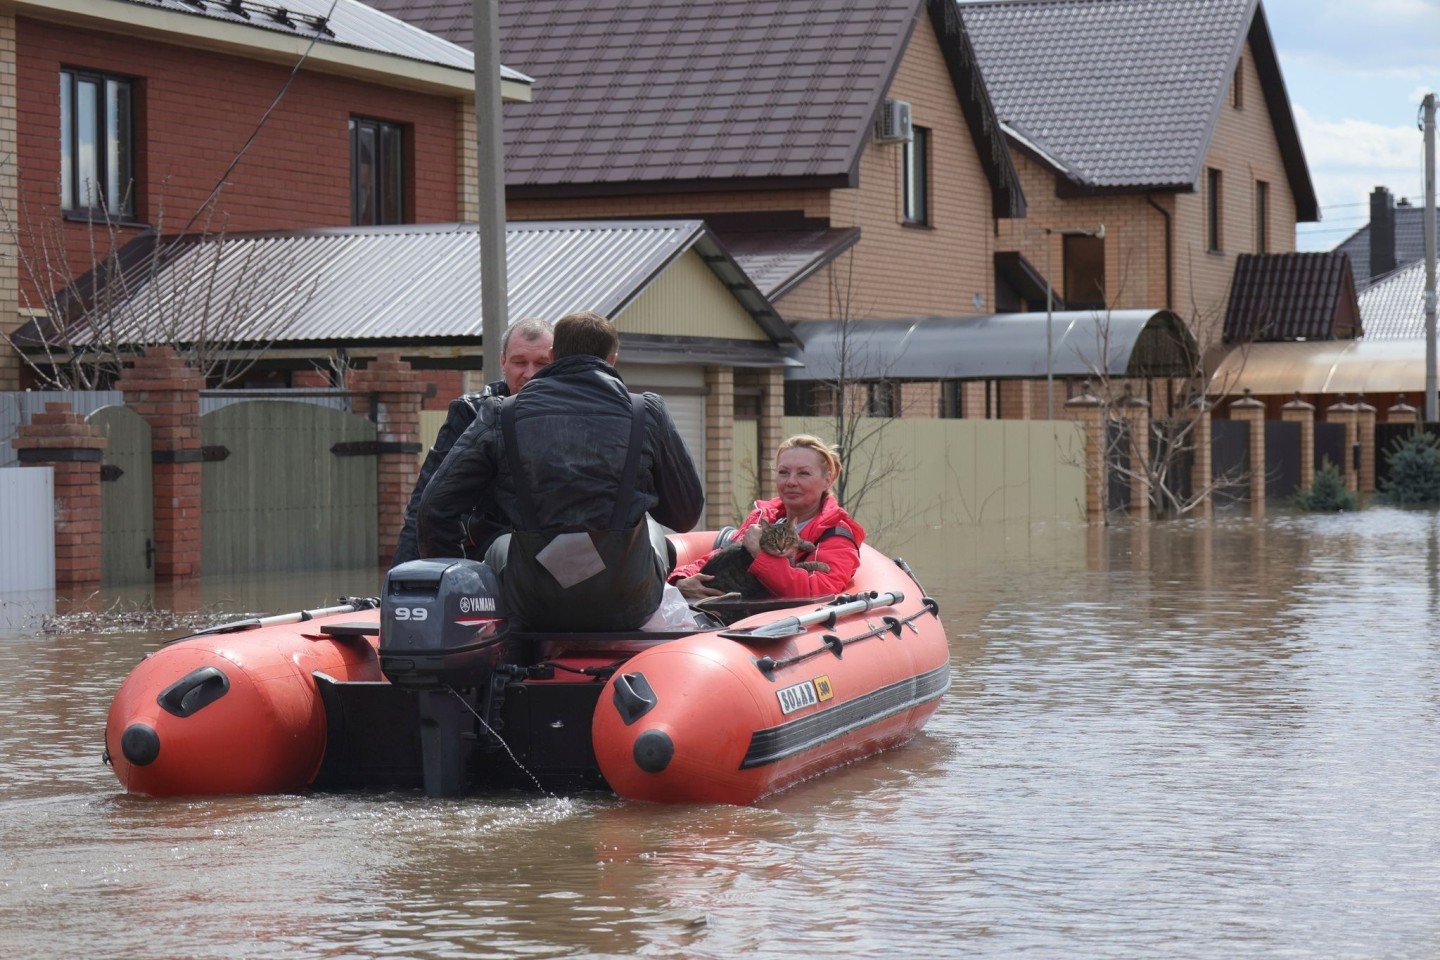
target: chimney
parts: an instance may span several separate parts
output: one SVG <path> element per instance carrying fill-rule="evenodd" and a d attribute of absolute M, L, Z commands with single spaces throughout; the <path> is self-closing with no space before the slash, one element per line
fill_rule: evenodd
<path fill-rule="evenodd" d="M 1370 195 L 1370 221 L 1369 242 L 1370 252 L 1369 277 L 1373 278 L 1391 272 L 1397 267 L 1396 248 L 1395 206 L 1393 196 L 1385 186 L 1377 186 Z"/>

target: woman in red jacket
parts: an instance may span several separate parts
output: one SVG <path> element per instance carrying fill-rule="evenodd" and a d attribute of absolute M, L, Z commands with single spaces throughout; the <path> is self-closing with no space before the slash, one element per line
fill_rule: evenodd
<path fill-rule="evenodd" d="M 775 469 L 777 498 L 766 502 L 760 502 L 738 530 L 740 541 L 753 558 L 748 570 L 777 598 L 822 596 L 841 592 L 850 582 L 859 563 L 858 548 L 865 538 L 864 530 L 838 503 L 829 490 L 843 469 L 838 456 L 830 446 L 814 436 L 796 435 L 782 442 L 778 448 Z M 762 552 L 759 545 L 760 519 L 773 523 L 782 519 L 796 526 L 802 538 L 816 545 L 814 552 L 799 559 L 820 561 L 830 566 L 827 572 L 812 572 L 792 565 L 789 559 Z M 696 600 L 721 594 L 705 584 L 712 578 L 698 571 L 719 548 L 707 557 L 676 569 L 668 578 L 687 599 Z"/>

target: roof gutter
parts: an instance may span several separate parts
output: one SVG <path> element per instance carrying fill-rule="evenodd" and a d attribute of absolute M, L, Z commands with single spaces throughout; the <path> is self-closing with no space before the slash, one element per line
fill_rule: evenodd
<path fill-rule="evenodd" d="M 1164 220 L 1164 250 L 1165 272 L 1165 306 L 1167 310 L 1173 310 L 1173 265 L 1172 242 L 1172 218 L 1170 213 L 1156 203 L 1153 193 L 1146 193 L 1146 200 L 1149 205 L 1159 212 Z"/>

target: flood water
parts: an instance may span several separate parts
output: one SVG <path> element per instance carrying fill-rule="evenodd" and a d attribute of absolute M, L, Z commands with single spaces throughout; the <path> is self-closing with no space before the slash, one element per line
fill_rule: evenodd
<path fill-rule="evenodd" d="M 853 765 L 750 807 L 658 807 L 593 796 L 571 799 L 506 795 L 438 802 L 407 794 L 150 799 L 125 796 L 100 758 L 107 701 L 138 658 L 181 630 L 43 633 L 11 603 L 0 635 L 0 955 L 20 957 L 226 958 L 441 957 L 957 957 L 1032 958 L 1435 957 L 1440 928 L 1440 516 L 1374 508 L 1355 515 L 1115 527 L 1047 526 L 928 532 L 890 541 L 937 599 L 951 639 L 954 685 L 924 733 L 905 747 Z M 376 592 L 379 575 L 366 571 L 203 585 L 166 599 L 213 613 L 281 612 Z"/>

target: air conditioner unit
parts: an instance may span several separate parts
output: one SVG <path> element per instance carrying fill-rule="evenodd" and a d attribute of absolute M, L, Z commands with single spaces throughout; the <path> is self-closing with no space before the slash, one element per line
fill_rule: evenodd
<path fill-rule="evenodd" d="M 877 118 L 875 136 L 879 142 L 907 142 L 913 139 L 911 112 L 911 103 L 904 101 L 887 99 L 883 103 L 879 118 Z"/>

